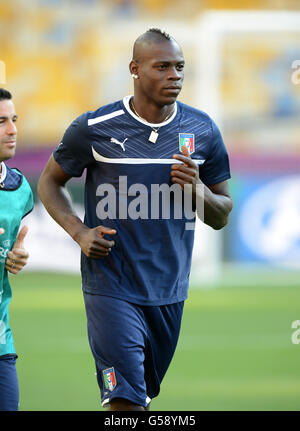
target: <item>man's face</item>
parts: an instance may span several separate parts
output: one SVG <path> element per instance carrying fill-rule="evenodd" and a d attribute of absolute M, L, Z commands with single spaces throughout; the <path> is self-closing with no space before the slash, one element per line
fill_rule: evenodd
<path fill-rule="evenodd" d="M 14 106 L 12 100 L 1 100 L 0 103 L 0 162 L 11 158 L 15 155 L 16 147 L 16 141 L 17 131 L 15 123 L 17 119 Z"/>
<path fill-rule="evenodd" d="M 181 49 L 177 43 L 171 40 L 171 41 L 154 42 L 143 46 L 141 58 L 138 64 L 139 85 L 138 90 L 142 92 L 144 96 L 154 101 L 159 105 L 168 105 L 175 102 L 181 90 L 184 76 L 184 59 Z"/>

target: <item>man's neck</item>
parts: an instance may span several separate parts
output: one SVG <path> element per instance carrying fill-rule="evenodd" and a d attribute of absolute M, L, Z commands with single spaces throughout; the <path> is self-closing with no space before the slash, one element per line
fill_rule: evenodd
<path fill-rule="evenodd" d="M 173 114 L 175 106 L 175 101 L 173 104 L 160 106 L 156 104 L 147 102 L 141 100 L 135 95 L 130 101 L 130 106 L 133 112 L 146 121 L 150 123 L 157 124 L 161 123 L 167 120 Z"/>

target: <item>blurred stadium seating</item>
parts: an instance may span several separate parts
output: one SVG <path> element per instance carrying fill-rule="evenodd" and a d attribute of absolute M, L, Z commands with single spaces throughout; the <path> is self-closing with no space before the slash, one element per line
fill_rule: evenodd
<path fill-rule="evenodd" d="M 299 173 L 300 152 L 299 135 L 300 84 L 292 80 L 292 62 L 300 57 L 300 25 L 297 2 L 243 1 L 244 11 L 239 11 L 240 1 L 192 1 L 184 2 L 144 0 L 140 1 L 101 1 L 15 0 L 1 3 L 0 58 L 6 64 L 7 86 L 13 93 L 19 116 L 19 142 L 18 155 L 10 164 L 18 166 L 30 178 L 34 191 L 37 179 L 50 153 L 59 142 L 67 125 L 81 113 L 117 99 L 133 91 L 128 69 L 133 41 L 141 33 L 151 26 L 161 27 L 172 34 L 183 46 L 187 64 L 184 89 L 179 99 L 204 110 L 213 116 L 221 128 L 230 156 L 233 178 L 230 185 L 236 203 L 229 226 L 224 230 L 222 254 L 220 240 L 211 232 L 207 234 L 215 243 L 215 251 L 208 258 L 214 267 L 208 276 L 216 275 L 221 261 L 280 265 L 290 259 L 293 268 L 300 266 L 299 228 L 278 210 L 283 202 L 289 206 L 291 213 L 299 213 L 299 192 L 295 191 L 295 199 L 286 198 L 287 187 Z M 273 235 L 275 229 L 282 229 L 279 237 L 282 243 L 277 245 L 277 253 L 262 253 L 264 242 Z M 282 196 L 279 201 L 267 194 L 262 201 L 260 190 L 276 180 Z M 254 226 L 250 215 L 242 210 L 252 195 L 256 203 L 259 222 Z M 82 183 L 74 181 L 71 188 L 81 204 L 83 200 L 78 191 Z M 257 251 L 247 239 L 257 235 Z M 241 222 L 241 213 L 246 218 Z"/>

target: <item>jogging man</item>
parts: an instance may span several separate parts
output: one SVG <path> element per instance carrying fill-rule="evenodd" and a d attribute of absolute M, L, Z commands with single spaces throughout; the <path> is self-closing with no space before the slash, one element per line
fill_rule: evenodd
<path fill-rule="evenodd" d="M 11 93 L 4 89 L 0 88 L 0 407 L 0 411 L 18 410 L 19 400 L 19 391 L 16 367 L 16 353 L 11 330 L 9 326 L 9 316 L 8 309 L 12 294 L 7 272 L 16 274 L 26 265 L 28 258 L 28 252 L 24 249 L 23 242 L 28 230 L 28 226 L 23 226 L 18 234 L 20 222 L 33 208 L 33 194 L 26 179 L 17 169 L 11 169 L 5 165 L 4 161 L 10 159 L 15 155 L 17 134 L 16 123 L 17 117 L 12 99 Z"/>
<path fill-rule="evenodd" d="M 184 60 L 181 48 L 172 37 L 158 29 L 150 29 L 136 40 L 129 68 L 134 81 L 134 95 L 81 115 L 67 129 L 62 140 L 50 158 L 39 180 L 39 196 L 50 214 L 80 246 L 82 251 L 81 271 L 90 345 L 95 361 L 102 402 L 110 410 L 144 410 L 149 408 L 150 400 L 158 395 L 161 382 L 173 357 L 179 334 L 184 302 L 187 296 L 194 235 L 192 218 L 182 211 L 185 199 L 190 195 L 193 209 L 200 218 L 204 203 L 204 222 L 217 230 L 226 225 L 232 204 L 227 181 L 230 177 L 228 157 L 220 132 L 210 117 L 201 111 L 176 101 L 181 89 L 184 75 Z M 66 182 L 72 177 L 80 177 L 86 168 L 85 201 L 85 218 L 83 223 L 73 210 L 72 203 L 65 191 Z"/>

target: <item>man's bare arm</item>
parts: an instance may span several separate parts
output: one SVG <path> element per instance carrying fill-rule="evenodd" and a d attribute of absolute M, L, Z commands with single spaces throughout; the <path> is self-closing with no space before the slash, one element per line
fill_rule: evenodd
<path fill-rule="evenodd" d="M 66 188 L 66 184 L 71 177 L 63 171 L 59 164 L 55 160 L 52 154 L 47 164 L 39 179 L 38 186 L 38 194 L 47 211 L 51 216 L 79 245 L 86 256 L 92 258 L 103 258 L 109 254 L 115 242 L 104 238 L 104 234 L 111 235 L 117 234 L 115 230 L 102 226 L 98 226 L 92 229 L 88 227 L 80 220 L 73 207 L 71 198 Z"/>
<path fill-rule="evenodd" d="M 202 221 L 214 229 L 221 229 L 227 224 L 229 215 L 233 205 L 232 202 L 227 181 L 224 181 L 209 187 L 203 184 L 199 177 L 198 168 L 196 164 L 191 158 L 186 147 L 183 147 L 182 154 L 173 155 L 174 158 L 183 162 L 182 164 L 172 165 L 171 174 L 172 182 L 179 184 L 184 191 L 184 186 L 190 184 L 192 187 L 193 200 L 194 206 L 197 210 L 197 214 Z M 197 199 L 203 200 L 203 206 L 199 205 L 200 209 L 196 207 Z M 201 214 L 201 210 L 204 206 L 204 214 Z M 200 184 L 200 188 L 196 186 Z"/>
<path fill-rule="evenodd" d="M 220 229 L 224 227 L 228 222 L 229 215 L 232 209 L 233 205 L 229 189 L 228 183 L 229 182 L 225 181 L 208 187 L 204 185 L 204 222 L 210 226 L 214 229 Z"/>

